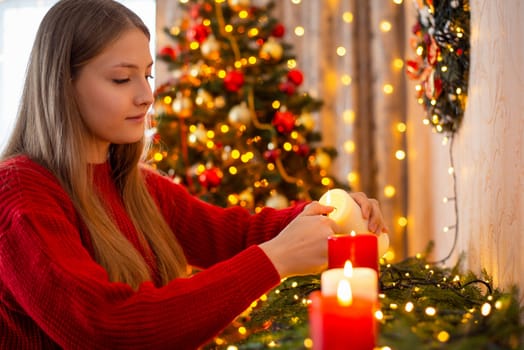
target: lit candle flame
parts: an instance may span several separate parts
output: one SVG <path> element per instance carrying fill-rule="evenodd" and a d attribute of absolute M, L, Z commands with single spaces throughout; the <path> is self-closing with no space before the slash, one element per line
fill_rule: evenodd
<path fill-rule="evenodd" d="M 350 284 L 348 280 L 343 279 L 339 281 L 337 289 L 337 297 L 339 305 L 344 306 L 350 306 L 352 303 L 352 293 Z"/>
<path fill-rule="evenodd" d="M 352 264 L 350 260 L 345 261 L 344 270 L 343 272 L 344 276 L 350 278 L 351 276 L 352 278 L 353 270 Z"/>

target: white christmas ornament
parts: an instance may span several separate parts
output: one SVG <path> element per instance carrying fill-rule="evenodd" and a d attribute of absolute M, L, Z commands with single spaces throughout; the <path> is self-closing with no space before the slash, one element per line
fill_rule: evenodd
<path fill-rule="evenodd" d="M 231 108 L 230 113 L 229 111 L 228 117 L 229 121 L 234 124 L 249 124 L 251 120 L 251 111 L 247 106 L 245 102 L 242 102 L 242 103 Z"/>
<path fill-rule="evenodd" d="M 219 58 L 220 52 L 220 44 L 216 39 L 214 35 L 210 35 L 201 45 L 201 52 L 203 56 L 209 59 L 214 60 Z"/>
<path fill-rule="evenodd" d="M 271 207 L 277 209 L 283 209 L 287 207 L 288 207 L 289 203 L 287 199 L 284 195 L 278 193 L 271 195 L 266 201 L 266 205 L 267 207 Z"/>
<path fill-rule="evenodd" d="M 192 100 L 188 97 L 184 96 L 182 93 L 178 93 L 175 99 L 173 100 L 172 104 L 172 108 L 175 114 L 176 113 L 179 117 L 183 118 L 187 118 L 192 114 L 193 104 Z"/>

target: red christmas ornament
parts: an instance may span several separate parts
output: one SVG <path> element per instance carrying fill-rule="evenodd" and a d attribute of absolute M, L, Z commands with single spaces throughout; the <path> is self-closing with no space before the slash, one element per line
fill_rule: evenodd
<path fill-rule="evenodd" d="M 418 61 L 412 60 L 407 60 L 406 65 L 406 73 L 409 78 L 413 80 L 414 80 L 418 79 L 421 75 L 422 72 L 422 68 Z"/>
<path fill-rule="evenodd" d="M 412 33 L 416 35 L 417 34 L 419 33 L 422 28 L 421 23 L 417 21 L 418 22 L 414 25 L 413 25 L 412 29 Z"/>
<path fill-rule="evenodd" d="M 296 89 L 296 85 L 291 82 L 287 81 L 285 82 L 281 82 L 279 85 L 279 90 L 284 93 L 285 93 L 290 96 L 294 94 Z"/>
<path fill-rule="evenodd" d="M 248 10 L 248 13 L 250 17 L 256 16 L 257 12 L 259 11 L 259 7 L 255 6 L 250 6 Z"/>
<path fill-rule="evenodd" d="M 429 99 L 437 99 L 440 95 L 442 92 L 443 83 L 441 79 L 437 77 L 435 77 L 435 71 L 432 71 L 430 75 L 429 75 L 424 83 L 424 88 L 426 96 Z"/>
<path fill-rule="evenodd" d="M 440 49 L 438 45 L 433 37 L 432 36 L 430 42 L 427 46 L 427 57 L 429 64 L 434 65 L 436 64 L 437 60 L 438 57 L 440 53 Z"/>
<path fill-rule="evenodd" d="M 283 37 L 285 33 L 285 26 L 280 23 L 278 23 L 273 29 L 271 33 L 271 36 L 279 38 Z"/>
<path fill-rule="evenodd" d="M 288 134 L 294 129 L 295 123 L 295 117 L 291 112 L 287 111 L 277 111 L 274 116 L 272 123 L 275 127 L 277 131 L 283 134 Z"/>
<path fill-rule="evenodd" d="M 310 152 L 310 148 L 308 144 L 300 144 L 299 146 L 298 144 L 296 151 L 295 151 L 297 155 L 304 157 L 308 156 Z"/>
<path fill-rule="evenodd" d="M 437 78 L 435 79 L 434 80 L 434 98 L 439 98 L 442 92 L 443 86 L 443 82 L 441 79 Z"/>
<path fill-rule="evenodd" d="M 280 154 L 280 150 L 278 149 L 273 149 L 265 151 L 263 155 L 265 160 L 269 162 L 274 162 L 279 158 Z"/>
<path fill-rule="evenodd" d="M 424 33 L 423 39 L 425 44 L 428 45 L 430 44 L 431 40 L 431 35 L 427 33 L 425 35 Z"/>
<path fill-rule="evenodd" d="M 303 74 L 300 70 L 296 69 L 292 69 L 288 72 L 287 77 L 287 79 L 291 82 L 297 86 L 300 86 L 303 82 L 304 79 Z"/>
<path fill-rule="evenodd" d="M 163 46 L 159 51 L 159 56 L 165 58 L 169 58 L 173 60 L 175 60 L 177 55 L 177 51 L 171 46 Z"/>
<path fill-rule="evenodd" d="M 197 24 L 187 30 L 186 36 L 189 41 L 196 41 L 200 43 L 202 43 L 209 35 L 211 33 L 210 28 L 202 24 Z"/>
<path fill-rule="evenodd" d="M 192 19 L 196 19 L 200 16 L 200 12 L 201 6 L 200 4 L 196 4 L 192 6 L 191 7 L 189 12 Z"/>
<path fill-rule="evenodd" d="M 236 92 L 243 86 L 244 82 L 244 75 L 242 71 L 234 70 L 233 71 L 229 71 L 224 78 L 224 85 L 225 89 L 231 92 Z"/>
<path fill-rule="evenodd" d="M 205 170 L 199 175 L 198 179 L 200 184 L 205 187 L 209 189 L 210 188 L 214 188 L 220 185 L 222 180 L 222 175 L 221 171 L 217 168 L 210 168 Z"/>

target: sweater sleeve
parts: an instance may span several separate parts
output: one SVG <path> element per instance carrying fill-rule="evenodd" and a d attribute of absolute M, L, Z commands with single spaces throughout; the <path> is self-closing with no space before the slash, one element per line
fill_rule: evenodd
<path fill-rule="evenodd" d="M 245 209 L 240 207 L 220 208 L 209 204 L 189 194 L 186 188 L 174 183 L 165 177 L 150 172 L 147 182 L 152 183 L 162 211 L 183 249 L 190 264 L 204 268 L 229 258 L 249 247 L 266 241 L 274 237 L 288 225 L 303 209 L 306 203 L 301 203 L 285 209 L 264 208 L 258 214 L 251 214 Z"/>
<path fill-rule="evenodd" d="M 8 292 L 18 305 L 12 313 L 26 313 L 28 318 L 63 348 L 107 349 L 132 348 L 161 348 L 194 349 L 208 341 L 265 292 L 279 282 L 279 275 L 267 257 L 258 246 L 252 246 L 192 277 L 176 279 L 161 289 L 146 281 L 136 292 L 126 284 L 110 282 L 104 269 L 93 260 L 82 244 L 75 220 L 74 209 L 56 183 L 36 172 L 19 172 L 6 176 L 0 172 L 0 289 Z"/>

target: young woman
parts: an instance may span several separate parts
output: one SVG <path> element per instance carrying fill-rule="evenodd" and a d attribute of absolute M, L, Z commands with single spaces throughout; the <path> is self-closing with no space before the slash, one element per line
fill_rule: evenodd
<path fill-rule="evenodd" d="M 61 0 L 49 11 L 41 23 L 31 55 L 17 123 L 0 162 L 0 349 L 103 348 L 194 349 L 207 342 L 255 300 L 285 277 L 319 272 L 326 266 L 327 238 L 337 227 L 326 215 L 333 209 L 315 202 L 283 210 L 265 209 L 253 216 L 241 208 L 217 208 L 191 197 L 186 190 L 168 179 L 140 166 L 143 150 L 146 113 L 154 99 L 148 81 L 152 67 L 148 30 L 134 13 L 113 0 Z M 363 216 L 370 219 L 370 229 L 378 233 L 385 229 L 377 202 L 360 193 L 353 195 L 362 208 Z M 203 271 L 191 277 L 187 276 L 187 265 L 200 266 Z"/>

